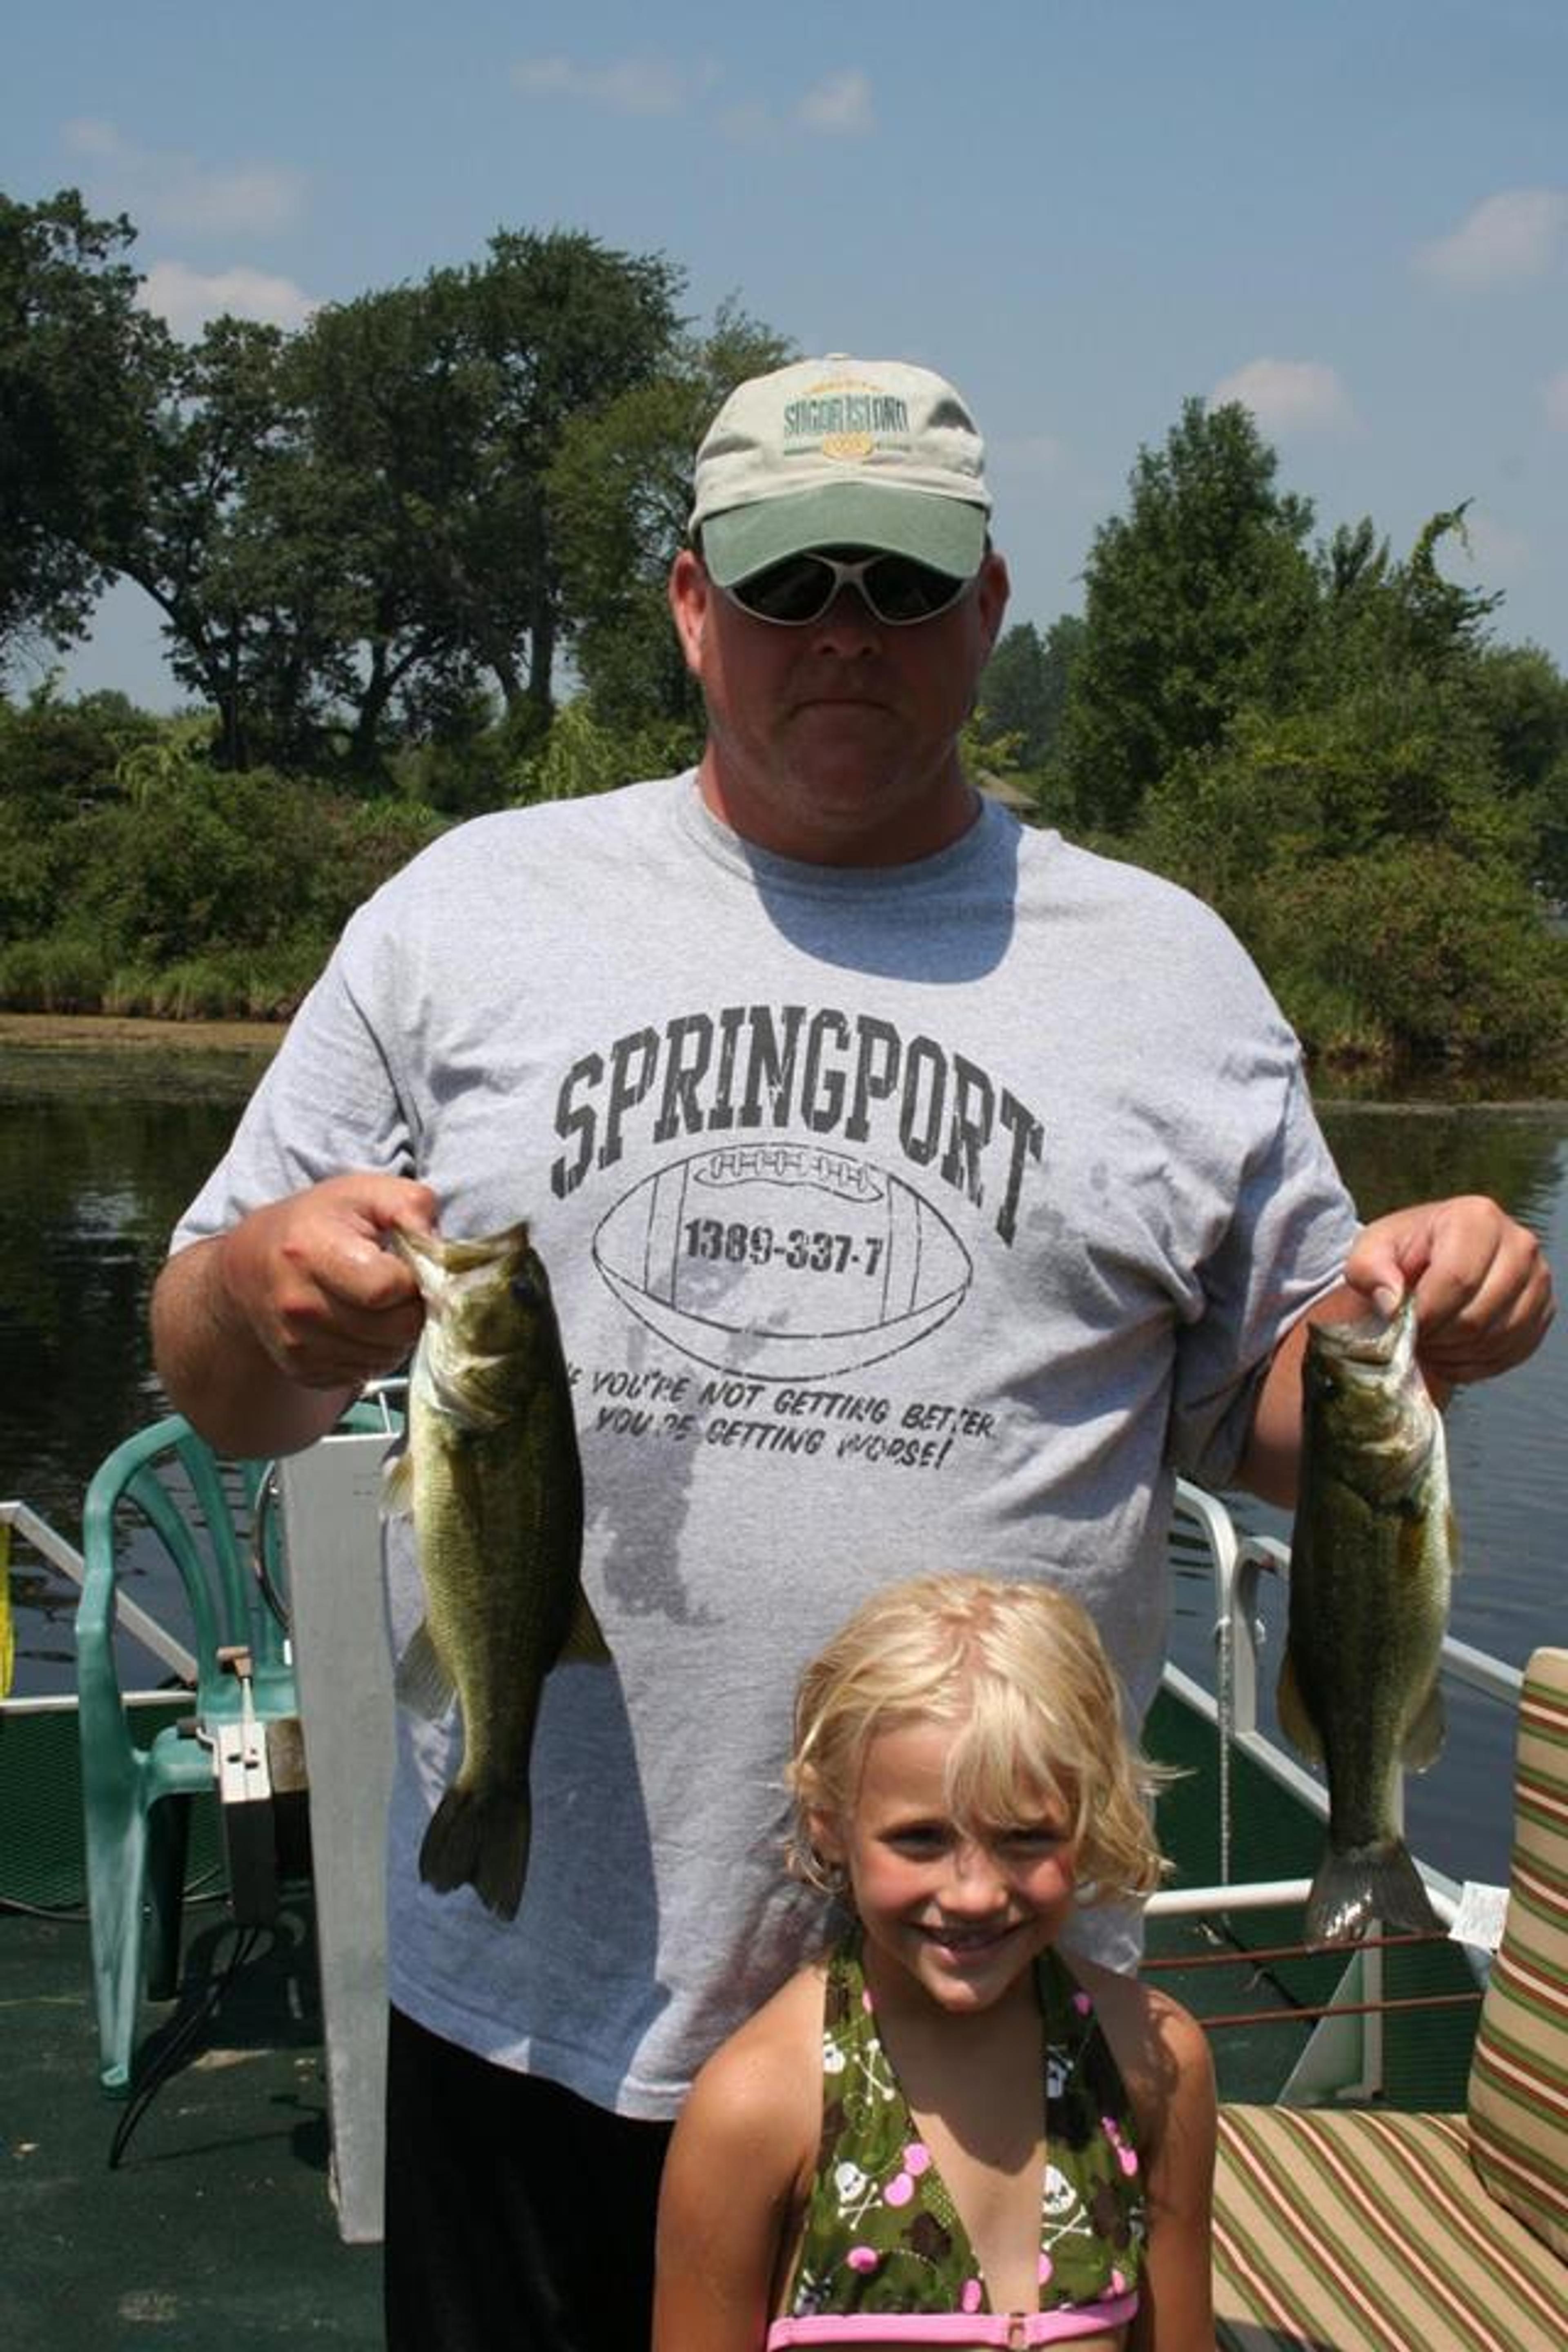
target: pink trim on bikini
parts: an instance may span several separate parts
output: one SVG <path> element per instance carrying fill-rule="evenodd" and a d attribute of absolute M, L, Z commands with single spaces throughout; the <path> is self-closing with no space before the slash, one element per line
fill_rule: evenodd
<path fill-rule="evenodd" d="M 766 2341 L 768 2352 L 781 2352 L 788 2347 L 868 2344 L 939 2344 L 1027 2347 L 1059 2343 L 1129 2324 L 1138 2309 L 1137 2293 L 1104 2297 L 1089 2305 L 1031 2314 L 920 2314 L 870 2313 L 780 2317 L 771 2324 Z"/>

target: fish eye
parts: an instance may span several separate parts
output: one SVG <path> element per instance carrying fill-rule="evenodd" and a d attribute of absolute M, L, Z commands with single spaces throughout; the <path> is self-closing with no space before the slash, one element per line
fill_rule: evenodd
<path fill-rule="evenodd" d="M 513 1297 L 519 1304 L 525 1306 L 538 1305 L 542 1295 L 539 1286 L 531 1275 L 525 1272 L 513 1276 L 509 1287 Z"/>

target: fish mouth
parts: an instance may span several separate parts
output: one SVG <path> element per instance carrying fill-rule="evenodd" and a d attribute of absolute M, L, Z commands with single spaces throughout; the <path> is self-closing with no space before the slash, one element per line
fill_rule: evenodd
<path fill-rule="evenodd" d="M 450 1239 L 410 1226 L 395 1226 L 386 1234 L 387 1246 L 407 1265 L 416 1277 L 429 1317 L 439 1323 L 454 1298 L 478 1291 L 500 1270 L 520 1267 L 531 1252 L 528 1223 L 521 1222 L 502 1233 L 474 1239 Z"/>
<path fill-rule="evenodd" d="M 1362 1318 L 1343 1322 L 1325 1321 L 1310 1325 L 1310 1334 L 1324 1351 L 1351 1366 L 1384 1367 L 1414 1349 L 1415 1318 L 1414 1297 L 1408 1294 L 1391 1318 L 1374 1312 Z"/>
<path fill-rule="evenodd" d="M 506 1258 L 522 1254 L 529 1246 L 529 1227 L 524 1221 L 501 1233 L 475 1239 L 447 1239 L 407 1225 L 392 1227 L 388 1237 L 392 1245 L 413 1262 L 437 1263 L 448 1276 L 464 1274 L 496 1265 Z"/>

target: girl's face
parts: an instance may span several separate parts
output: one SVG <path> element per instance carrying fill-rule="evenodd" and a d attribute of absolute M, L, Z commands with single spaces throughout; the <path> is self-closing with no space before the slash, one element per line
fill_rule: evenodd
<path fill-rule="evenodd" d="M 1026 1976 L 1037 1956 L 1054 1942 L 1072 1910 L 1076 1857 L 1065 1808 L 1057 1797 L 1024 1807 L 1016 1822 L 978 1833 L 952 1820 L 945 1792 L 948 1757 L 956 1735 L 955 1727 L 933 1721 L 901 1725 L 877 1735 L 868 1748 L 857 1801 L 847 1816 L 816 1816 L 813 1834 L 819 1851 L 845 1868 L 872 1966 L 875 1955 L 893 1963 L 921 1996 L 955 2014 L 989 2009 Z"/>

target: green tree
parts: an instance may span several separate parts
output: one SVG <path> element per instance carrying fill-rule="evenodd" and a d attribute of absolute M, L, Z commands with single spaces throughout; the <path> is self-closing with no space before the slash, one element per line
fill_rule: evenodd
<path fill-rule="evenodd" d="M 68 699 L 53 676 L 17 705 L 0 698 L 0 802 L 15 810 L 26 825 L 41 830 L 119 795 L 118 771 L 126 757 L 160 736 L 160 722 L 116 691 L 100 691 Z"/>
<path fill-rule="evenodd" d="M 1363 522 L 1319 551 L 1319 610 L 1303 637 L 1301 685 L 1289 709 L 1258 700 L 1237 710 L 1218 743 L 1182 753 L 1147 793 L 1130 851 L 1210 899 L 1248 943 L 1310 1048 L 1384 1063 L 1435 1055 L 1501 1061 L 1559 1048 L 1567 1008 L 1562 944 L 1548 933 L 1539 888 L 1541 779 L 1554 769 L 1557 712 L 1549 666 L 1501 665 L 1482 636 L 1494 600 L 1443 580 L 1434 552 L 1461 517 L 1456 509 L 1433 516 L 1402 563 Z"/>
<path fill-rule="evenodd" d="M 557 646 L 573 616 L 561 587 L 564 558 L 550 493 L 550 474 L 569 427 L 660 374 L 675 352 L 680 324 L 675 305 L 685 286 L 684 272 L 660 255 L 634 256 L 609 250 L 586 235 L 558 232 L 547 236 L 504 231 L 490 241 L 490 262 L 469 277 L 479 307 L 483 348 L 497 374 L 499 396 L 486 494 L 473 513 L 475 555 L 488 558 L 487 588 L 514 583 L 514 603 L 498 613 L 490 593 L 469 596 L 470 636 L 511 709 L 517 697 L 509 678 L 505 614 L 514 614 L 510 643 L 528 645 L 527 696 L 541 718 L 551 711 Z"/>
<path fill-rule="evenodd" d="M 214 322 L 193 347 L 177 345 L 162 322 L 137 307 L 141 278 L 125 257 L 136 235 L 129 220 L 95 221 L 70 190 L 42 205 L 0 205 L 0 639 L 27 621 L 58 644 L 82 633 L 98 591 L 112 577 L 135 581 L 160 609 L 176 677 L 219 712 L 218 758 L 237 767 L 258 748 L 258 699 L 291 710 L 299 697 L 288 676 L 310 677 L 317 661 L 308 618 L 331 572 L 317 560 L 295 562 L 295 541 L 266 509 L 258 487 L 287 438 L 289 422 L 279 370 L 285 340 L 278 330 L 226 318 Z"/>
<path fill-rule="evenodd" d="M 1303 699 L 1321 700 L 1331 697 L 1349 677 L 1405 674 L 1467 681 L 1483 650 L 1489 619 L 1501 600 L 1497 594 L 1468 590 L 1448 580 L 1437 568 L 1436 551 L 1449 536 L 1465 541 L 1464 506 L 1434 514 L 1423 527 L 1407 559 L 1396 562 L 1369 519 L 1341 528 L 1315 555 L 1318 608 L 1301 687 Z"/>
<path fill-rule="evenodd" d="M 784 363 L 791 347 L 730 300 L 721 303 L 706 337 L 683 336 L 656 376 L 626 391 L 601 411 L 580 415 L 568 425 L 550 470 L 547 489 L 573 659 L 599 723 L 637 728 L 651 719 L 699 724 L 701 706 L 676 641 L 665 594 L 669 567 L 687 533 L 696 448 L 710 417 L 741 380 Z"/>
<path fill-rule="evenodd" d="M 1124 833 L 1150 788 L 1180 757 L 1218 745 L 1237 710 L 1250 703 L 1279 709 L 1289 702 L 1300 678 L 1303 645 L 1318 598 L 1312 562 L 1303 545 L 1313 514 L 1309 502 L 1276 488 L 1277 459 L 1245 407 L 1230 403 L 1211 410 L 1191 398 L 1160 451 L 1142 450 L 1131 478 L 1131 509 L 1100 527 L 1086 567 L 1084 630 L 1073 666 L 1061 729 L 1060 762 L 1079 824 Z"/>
<path fill-rule="evenodd" d="M 1568 682 L 1542 649 L 1530 645 L 1484 648 L 1473 667 L 1473 703 L 1493 750 L 1500 788 L 1520 810 L 1531 832 L 1527 870 L 1543 892 L 1560 906 L 1568 905 Z"/>
<path fill-rule="evenodd" d="M 94 219 L 72 189 L 26 205 L 0 194 L 0 664 L 32 635 L 58 647 L 79 639 L 140 509 L 153 415 L 167 386 L 174 349 L 163 324 L 136 307 L 140 278 L 124 257 L 136 234 L 127 218 Z"/>
<path fill-rule="evenodd" d="M 276 486 L 294 464 L 301 420 L 288 379 L 288 338 L 275 326 L 224 317 L 210 323 L 195 344 L 181 349 L 155 424 L 140 508 L 114 551 L 118 572 L 137 583 L 162 612 L 171 666 L 179 682 L 211 706 L 219 720 L 213 758 L 235 771 L 268 753 L 307 759 L 313 745 L 302 711 L 346 680 L 346 667 L 331 668 L 335 642 L 321 618 L 336 590 L 326 546 L 280 503 Z"/>
<path fill-rule="evenodd" d="M 222 318 L 186 349 L 137 309 L 130 222 L 92 222 L 69 193 L 43 206 L 0 206 L 0 424 L 6 427 L 0 484 L 0 644 L 26 626 L 64 638 L 79 630 L 105 579 L 136 580 L 161 609 L 175 675 L 219 713 L 216 761 L 235 771 L 261 757 L 321 767 L 340 754 L 363 776 L 383 777 L 391 736 L 469 724 L 488 693 L 537 736 L 548 722 L 565 612 L 546 478 L 567 423 L 653 376 L 675 345 L 680 271 L 662 257 L 620 254 L 583 233 L 498 231 L 483 261 L 325 310 L 298 334 Z"/>
<path fill-rule="evenodd" d="M 1085 623 L 1076 615 L 1062 615 L 1042 635 L 1032 623 L 1020 623 L 1006 630 L 998 641 L 980 680 L 978 715 L 987 730 L 1016 739 L 1018 765 L 1028 771 L 1043 770 L 1056 752 L 1073 667 L 1085 638 Z"/>
<path fill-rule="evenodd" d="M 259 485 L 268 538 L 296 559 L 300 611 L 311 581 L 330 580 L 330 600 L 318 610 L 316 683 L 344 709 L 348 764 L 363 776 L 384 769 L 389 735 L 471 740 L 489 694 L 499 698 L 513 738 L 526 743 L 548 724 L 566 608 L 546 476 L 568 425 L 651 374 L 673 342 L 679 272 L 661 257 L 613 252 L 584 234 L 502 232 L 491 239 L 484 264 L 432 272 L 420 285 L 381 290 L 320 311 L 291 346 L 284 376 L 299 416 L 297 444 Z"/>
<path fill-rule="evenodd" d="M 299 423 L 292 445 L 262 486 L 262 515 L 304 579 L 291 606 L 300 613 L 312 575 L 329 582 L 310 683 L 322 708 L 305 720 L 321 733 L 331 711 L 340 712 L 348 766 L 363 779 L 378 772 L 388 727 L 420 691 L 451 693 L 473 673 L 456 632 L 451 584 L 462 513 L 477 496 L 479 457 L 493 405 L 491 373 L 474 351 L 460 274 L 449 270 L 414 286 L 380 290 L 320 311 L 290 345 L 284 370 Z"/>

